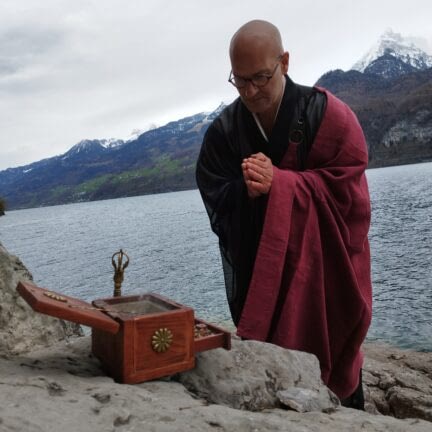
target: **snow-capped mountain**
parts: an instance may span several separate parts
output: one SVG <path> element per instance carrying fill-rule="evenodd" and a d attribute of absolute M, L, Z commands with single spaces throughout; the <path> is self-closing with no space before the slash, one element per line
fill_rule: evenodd
<path fill-rule="evenodd" d="M 38 205 L 49 205 L 70 202 L 177 190 L 195 188 L 194 166 L 205 131 L 211 122 L 226 105 L 222 104 L 216 110 L 209 113 L 199 113 L 144 132 L 140 130 L 133 131 L 132 135 L 126 139 L 85 139 L 76 144 L 63 154 L 24 166 L 0 171 L 0 190 L 10 209 Z"/>
<path fill-rule="evenodd" d="M 412 39 L 405 38 L 391 31 L 386 31 L 372 50 L 363 57 L 352 69 L 345 72 L 339 69 L 328 72 L 317 81 L 317 85 L 326 88 L 345 102 L 354 110 L 361 124 L 368 143 L 369 155 L 369 167 L 389 166 L 394 165 L 432 161 L 432 57 L 427 54 L 412 43 Z"/>
<path fill-rule="evenodd" d="M 94 158 L 99 157 L 105 153 L 121 148 L 125 143 L 125 141 L 118 139 L 85 139 L 76 144 L 65 153 L 59 157 L 63 161 L 70 159 L 76 160 L 80 160 L 84 158 L 87 160 Z"/>
<path fill-rule="evenodd" d="M 71 153 L 90 152 L 101 148 L 106 149 L 110 149 L 118 147 L 124 144 L 124 140 L 112 138 L 110 139 L 95 139 L 91 140 L 87 139 L 81 141 L 72 147 L 67 153 Z"/>
<path fill-rule="evenodd" d="M 385 74 L 385 70 L 381 67 L 377 68 L 380 72 L 366 69 L 371 65 L 384 56 L 387 62 L 392 59 L 397 60 L 398 65 L 396 67 L 403 73 L 414 70 L 423 70 L 432 67 L 432 57 L 413 43 L 410 38 L 405 38 L 400 34 L 388 29 L 380 38 L 374 46 L 357 62 L 353 65 L 352 70 L 356 70 L 362 72 L 370 72 L 374 73 Z M 406 67 L 400 64 L 406 64 Z M 389 75 L 395 75 L 393 73 Z"/>

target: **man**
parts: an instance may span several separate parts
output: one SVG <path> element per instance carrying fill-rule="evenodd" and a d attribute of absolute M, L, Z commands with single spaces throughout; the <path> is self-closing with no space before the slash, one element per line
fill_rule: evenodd
<path fill-rule="evenodd" d="M 219 237 L 228 300 L 238 335 L 244 338 L 270 342 L 284 347 L 313 353 L 319 358 L 323 380 L 341 399 L 345 405 L 363 409 L 361 382 L 362 355 L 360 349 L 371 320 L 371 292 L 369 247 L 367 236 L 370 220 L 370 201 L 364 172 L 367 165 L 367 148 L 361 128 L 355 116 L 347 106 L 326 90 L 295 85 L 287 75 L 289 56 L 283 49 L 278 29 L 266 21 L 251 21 L 240 28 L 233 36 L 230 46 L 231 72 L 229 80 L 237 89 L 240 96 L 215 119 L 206 133 L 197 165 L 197 182 L 214 231 Z"/>

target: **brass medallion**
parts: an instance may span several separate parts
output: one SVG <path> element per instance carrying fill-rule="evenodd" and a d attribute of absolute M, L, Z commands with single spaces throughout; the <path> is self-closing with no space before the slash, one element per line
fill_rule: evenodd
<path fill-rule="evenodd" d="M 151 340 L 153 350 L 159 353 L 165 352 L 168 350 L 172 343 L 173 339 L 173 335 L 171 331 L 169 329 L 165 328 L 161 328 L 161 329 L 155 331 L 154 335 L 152 337 L 152 342 Z"/>

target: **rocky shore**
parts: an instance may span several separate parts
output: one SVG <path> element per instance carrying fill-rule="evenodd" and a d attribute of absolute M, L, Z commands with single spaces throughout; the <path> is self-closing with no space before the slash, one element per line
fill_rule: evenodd
<path fill-rule="evenodd" d="M 199 353 L 195 369 L 166 378 L 135 385 L 118 384 L 104 373 L 98 360 L 91 355 L 90 338 L 83 336 L 78 326 L 34 313 L 14 290 L 19 279 L 31 279 L 31 275 L 17 258 L 12 256 L 0 244 L 0 431 L 64 431 L 248 431 L 432 431 L 432 353 L 419 353 L 376 344 L 365 344 L 364 382 L 368 413 L 341 407 L 337 399 L 320 380 L 319 366 L 316 357 L 310 354 L 288 350 L 264 343 L 234 339 L 231 352 L 220 349 Z"/>

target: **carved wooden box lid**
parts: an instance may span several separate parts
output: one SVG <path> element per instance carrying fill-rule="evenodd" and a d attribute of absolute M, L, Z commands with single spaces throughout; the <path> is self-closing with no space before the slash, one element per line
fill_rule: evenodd
<path fill-rule="evenodd" d="M 104 312 L 84 301 L 56 293 L 40 287 L 28 282 L 19 282 L 17 289 L 19 293 L 35 311 L 55 317 L 70 321 L 95 328 L 115 334 L 120 330 L 120 323 L 109 316 Z"/>

